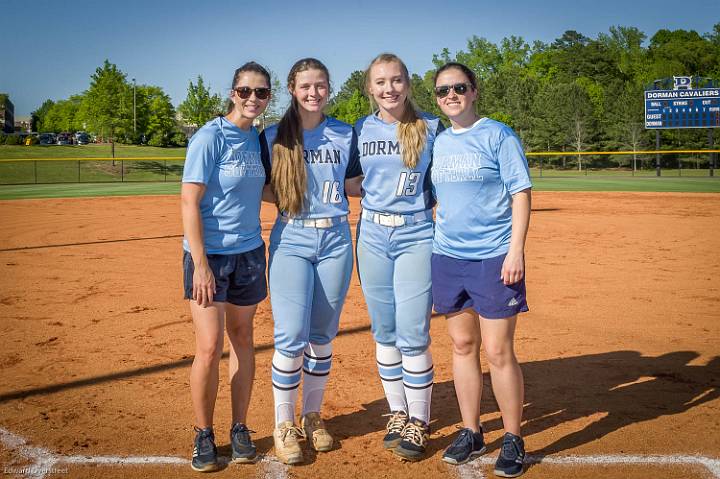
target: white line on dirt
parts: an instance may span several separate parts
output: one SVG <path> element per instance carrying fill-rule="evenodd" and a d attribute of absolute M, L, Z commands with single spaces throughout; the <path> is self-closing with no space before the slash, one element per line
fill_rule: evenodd
<path fill-rule="evenodd" d="M 715 479 L 720 479 L 720 459 L 696 455 L 590 455 L 578 456 L 574 455 L 562 456 L 534 456 L 530 455 L 525 458 L 525 464 L 542 464 L 583 466 L 592 465 L 604 466 L 621 465 L 649 465 L 654 466 L 687 465 L 703 466 L 710 472 Z M 494 465 L 496 458 L 491 456 L 483 456 L 463 465 L 457 467 L 457 474 L 460 479 L 486 479 L 481 466 Z"/>
<path fill-rule="evenodd" d="M 129 465 L 189 465 L 189 459 L 170 456 L 88 456 L 76 455 L 68 456 L 55 454 L 45 448 L 29 445 L 25 438 L 0 427 L 0 441 L 5 448 L 15 452 L 32 463 L 7 469 L 17 469 L 25 478 L 42 479 L 63 464 L 102 465 L 116 466 Z M 526 456 L 525 464 L 543 464 L 583 466 L 590 465 L 636 465 L 640 464 L 656 466 L 679 465 L 688 465 L 703 466 L 716 479 L 720 479 L 720 459 L 697 455 L 601 455 L 533 456 Z M 448 466 L 462 479 L 486 479 L 482 467 L 494 464 L 495 457 L 483 456 L 469 463 L 456 467 Z M 260 469 L 257 474 L 264 479 L 281 479 L 288 476 L 288 468 L 273 456 L 263 455 L 258 462 Z M 229 458 L 219 458 L 227 463 Z"/>
<path fill-rule="evenodd" d="M 127 465 L 164 465 L 187 466 L 191 462 L 186 458 L 167 456 L 97 456 L 75 455 L 68 456 L 55 454 L 43 448 L 28 445 L 24 438 L 5 429 L 0 427 L 0 441 L 6 449 L 14 451 L 27 460 L 31 461 L 30 465 L 4 468 L 8 472 L 17 471 L 17 476 L 36 479 L 42 479 L 47 475 L 62 469 L 59 465 L 73 464 L 78 465 L 122 466 Z M 262 455 L 258 461 L 259 470 L 257 475 L 264 479 L 282 479 L 287 477 L 287 467 L 273 456 Z M 230 458 L 220 456 L 219 461 L 225 464 L 230 463 Z"/>
<path fill-rule="evenodd" d="M 262 468 L 262 473 L 257 475 L 263 479 L 282 479 L 287 477 L 288 467 L 273 456 L 263 456 L 259 462 L 259 463 Z"/>
<path fill-rule="evenodd" d="M 185 458 L 169 456 L 88 456 L 76 455 L 74 456 L 57 456 L 58 463 L 90 465 L 107 465 L 111 466 L 116 465 L 187 465 L 191 462 Z"/>
<path fill-rule="evenodd" d="M 486 475 L 484 473 L 482 468 L 483 464 L 479 461 L 473 461 L 458 466 L 454 466 L 448 465 L 448 468 L 453 469 L 457 468 L 457 472 L 460 479 L 486 479 Z"/>
<path fill-rule="evenodd" d="M 702 457 L 698 458 L 698 462 L 702 463 L 716 478 L 720 478 L 720 460 Z"/>
<path fill-rule="evenodd" d="M 18 466 L 17 469 L 22 470 L 22 476 L 29 478 L 42 479 L 47 474 L 53 470 L 58 457 L 48 450 L 43 448 L 29 445 L 26 440 L 22 437 L 0 427 L 0 442 L 8 449 L 15 451 L 28 460 L 32 461 L 32 464 L 24 466 Z M 15 468 L 6 468 L 5 469 L 15 470 Z"/>

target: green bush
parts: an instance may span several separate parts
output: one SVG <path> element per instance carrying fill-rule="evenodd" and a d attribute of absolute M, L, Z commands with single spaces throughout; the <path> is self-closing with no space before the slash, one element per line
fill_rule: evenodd
<path fill-rule="evenodd" d="M 148 142 L 149 147 L 150 146 L 161 147 L 167 146 L 167 140 L 165 136 L 165 135 L 158 133 L 152 135 Z"/>
<path fill-rule="evenodd" d="M 172 136 L 171 140 L 171 144 L 172 144 L 179 147 L 183 147 L 187 146 L 188 140 L 187 141 L 187 136 L 182 132 L 178 131 Z"/>
<path fill-rule="evenodd" d="M 7 135 L 0 131 L 0 144 L 5 144 L 6 138 Z"/>
<path fill-rule="evenodd" d="M 5 145 L 20 145 L 22 144 L 20 136 L 16 135 L 7 135 L 5 139 Z"/>

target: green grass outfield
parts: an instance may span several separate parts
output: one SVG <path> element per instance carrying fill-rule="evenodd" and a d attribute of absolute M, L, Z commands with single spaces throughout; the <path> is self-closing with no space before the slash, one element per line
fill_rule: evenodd
<path fill-rule="evenodd" d="M 42 146 L 38 145 L 28 146 L 20 146 L 0 145 L 0 159 L 24 159 L 47 158 L 111 158 L 111 146 L 107 144 L 89 144 L 87 145 L 58 145 Z M 164 148 L 145 146 L 115 144 L 115 156 L 128 158 L 133 157 L 163 157 L 184 159 L 186 148 Z"/>
<path fill-rule="evenodd" d="M 55 159 L 51 161 L 34 161 L 30 159 L 14 161 L 0 160 L 0 185 L 17 184 L 86 183 L 115 182 L 127 182 L 146 181 L 150 182 L 169 181 L 180 182 L 185 159 L 167 158 L 169 159 L 135 160 L 118 160 L 114 161 L 98 160 L 75 160 Z"/>
<path fill-rule="evenodd" d="M 634 172 L 630 169 L 626 168 L 610 168 L 583 170 L 579 171 L 575 169 L 543 169 L 542 173 L 537 167 L 530 168 L 531 175 L 535 178 L 581 178 L 586 177 L 590 178 L 607 177 L 656 177 L 656 172 L 655 168 L 640 169 Z M 673 168 L 662 168 L 661 173 L 662 177 L 709 177 L 709 169 L 705 168 L 685 168 L 681 169 Z M 720 176 L 720 169 L 714 173 Z"/>
<path fill-rule="evenodd" d="M 706 178 L 648 177 L 644 178 L 584 178 L 533 178 L 534 191 L 618 191 L 641 192 L 667 192 L 720 193 L 720 177 Z M 178 182 L 159 183 L 155 182 L 125 183 L 76 183 L 37 185 L 8 185 L 0 186 L 0 200 L 12 199 L 76 197 L 179 194 L 180 186 Z"/>
<path fill-rule="evenodd" d="M 0 199 L 45 198 L 101 196 L 179 194 L 185 148 L 163 148 L 116 144 L 115 150 L 116 161 L 76 160 L 91 158 L 109 158 L 111 152 L 110 145 L 91 144 L 79 146 L 0 146 L 0 160 L 19 160 L 15 161 L 0 161 Z M 655 169 L 640 169 L 632 176 L 630 169 L 595 169 L 579 171 L 571 169 L 543 169 L 531 168 L 534 186 L 536 191 L 629 191 L 662 192 L 720 192 L 720 171 L 716 171 L 717 176 L 711 178 L 707 169 L 699 168 L 697 163 L 686 163 L 690 168 L 662 170 L 662 178 L 655 177 Z M 31 161 L 43 158 L 53 158 L 49 161 Z M 147 159 L 130 160 L 142 157 Z"/>
<path fill-rule="evenodd" d="M 73 182 L 83 183 L 133 181 L 180 181 L 186 148 L 163 148 L 128 145 L 116 145 L 115 152 L 116 160 L 89 160 L 89 158 L 111 158 L 111 146 L 91 144 L 70 146 L 0 146 L 0 184 L 68 183 Z M 146 159 L 132 160 L 139 157 Z"/>
<path fill-rule="evenodd" d="M 156 182 L 166 181 L 177 182 L 181 180 L 184 160 L 173 157 L 163 158 L 151 157 L 154 159 L 129 159 L 112 161 L 100 160 L 86 160 L 54 159 L 50 161 L 34 161 L 30 159 L 11 161 L 0 159 L 0 185 L 67 183 L 136 182 L 141 181 Z M 596 180 L 646 178 L 655 178 L 655 170 L 641 170 L 636 172 L 634 178 L 631 171 L 615 169 L 592 170 L 585 172 L 574 170 L 543 170 L 541 177 L 538 169 L 531 168 L 531 176 L 542 180 L 561 179 L 589 179 Z M 709 179 L 709 171 L 705 169 L 662 169 L 662 176 L 666 178 L 692 177 Z"/>

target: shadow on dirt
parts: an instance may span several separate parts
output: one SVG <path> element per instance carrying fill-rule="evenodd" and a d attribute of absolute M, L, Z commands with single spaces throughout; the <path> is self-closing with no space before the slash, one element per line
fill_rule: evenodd
<path fill-rule="evenodd" d="M 521 363 L 526 386 L 523 434 L 527 436 L 545 431 L 567 422 L 601 413 L 603 417 L 580 430 L 559 438 L 551 444 L 533 454 L 540 457 L 565 451 L 595 440 L 629 425 L 670 415 L 681 414 L 699 405 L 720 398 L 720 356 L 716 356 L 707 365 L 689 365 L 700 354 L 690 351 L 677 351 L 655 357 L 642 355 L 636 351 L 615 351 L 611 352 Z M 188 357 L 177 361 L 68 382 L 8 392 L 0 394 L 0 403 L 42 395 L 177 369 L 190 367 L 194 358 Z M 340 440 L 383 431 L 386 423 L 387 404 L 384 398 L 378 398 L 352 413 L 326 419 L 327 426 Z M 431 429 L 438 430 L 461 422 L 452 380 L 434 385 Z M 491 389 L 489 374 L 485 373 L 482 409 L 483 414 L 498 412 Z M 429 444 L 429 455 L 447 447 L 456 435 L 433 438 Z M 502 430 L 500 418 L 482 424 L 486 432 Z M 342 330 L 338 335 L 348 335 L 368 332 L 368 325 Z M 257 352 L 273 349 L 272 343 L 256 346 Z M 490 451 L 498 450 L 499 439 L 487 445 Z M 262 444 L 262 450 L 269 446 L 272 438 L 267 438 L 268 444 Z"/>
<path fill-rule="evenodd" d="M 564 423 L 599 413 L 607 414 L 583 429 L 560 438 L 543 449 L 532 453 L 536 456 L 555 454 L 595 440 L 629 425 L 668 415 L 680 414 L 698 405 L 717 399 L 720 395 L 720 356 L 714 358 L 705 366 L 688 365 L 699 354 L 689 351 L 674 352 L 655 357 L 643 356 L 637 351 L 618 351 L 605 353 L 522 363 L 526 387 L 523 435 L 536 434 Z M 381 398 L 363 406 L 363 410 L 329 419 L 328 426 L 332 431 L 353 431 L 352 436 L 359 436 L 384 430 L 388 409 L 385 399 Z M 434 385 L 431 428 L 438 430 L 461 422 L 452 380 Z M 489 374 L 485 373 L 481 411 L 485 414 L 498 411 L 491 388 Z M 447 447 L 456 437 L 452 436 L 434 438 L 429 442 L 428 455 Z M 502 430 L 502 423 L 499 418 L 482 424 L 486 432 Z M 487 445 L 489 451 L 498 450 L 501 444 L 499 439 Z"/>
<path fill-rule="evenodd" d="M 34 396 L 50 394 L 87 386 L 92 386 L 114 381 L 147 375 L 182 368 L 190 367 L 193 362 L 193 355 L 176 361 L 123 371 L 62 383 L 53 384 L 45 386 L 25 389 L 0 394 L 0 403 L 18 399 L 23 399 Z M 349 335 L 367 332 L 371 329 L 364 325 L 342 330 L 338 335 Z M 272 344 L 260 344 L 255 347 L 256 353 L 274 349 Z M 222 359 L 228 359 L 228 352 L 223 352 Z"/>

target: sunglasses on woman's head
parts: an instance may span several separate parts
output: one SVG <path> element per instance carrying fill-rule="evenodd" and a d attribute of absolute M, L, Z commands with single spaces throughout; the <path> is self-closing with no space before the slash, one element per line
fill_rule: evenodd
<path fill-rule="evenodd" d="M 242 99 L 249 99 L 253 91 L 257 99 L 264 100 L 268 98 L 272 89 L 265 87 L 256 88 L 242 87 L 232 89 L 236 92 L 236 94 Z"/>
<path fill-rule="evenodd" d="M 449 85 L 439 86 L 435 88 L 435 95 L 439 98 L 443 98 L 449 95 L 450 91 L 454 90 L 457 95 L 463 95 L 467 92 L 469 88 L 469 84 L 465 83 L 458 83 L 453 85 Z"/>

